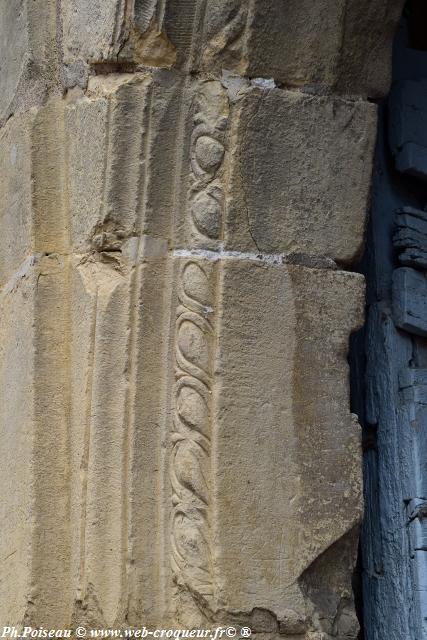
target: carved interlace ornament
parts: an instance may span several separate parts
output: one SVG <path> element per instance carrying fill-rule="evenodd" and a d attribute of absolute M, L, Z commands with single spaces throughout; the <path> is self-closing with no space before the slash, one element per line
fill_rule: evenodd
<path fill-rule="evenodd" d="M 172 519 L 172 571 L 175 584 L 211 603 L 214 595 L 211 544 L 211 463 L 213 368 L 213 354 L 215 335 L 215 296 L 216 264 L 199 259 L 183 262 L 180 272 L 175 337 L 175 401 L 172 440 L 171 477 L 173 506 Z M 224 195 L 221 179 L 225 154 L 225 136 L 228 118 L 228 101 L 225 91 L 219 82 L 202 82 L 195 104 L 194 127 L 191 138 L 190 181 L 188 197 L 188 223 L 190 248 L 217 248 L 222 235 L 222 214 Z"/>

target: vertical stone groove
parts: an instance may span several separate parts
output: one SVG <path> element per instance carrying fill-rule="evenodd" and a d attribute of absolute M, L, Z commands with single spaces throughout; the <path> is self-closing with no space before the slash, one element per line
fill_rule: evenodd
<path fill-rule="evenodd" d="M 95 294 L 93 306 L 92 325 L 90 333 L 90 348 L 88 356 L 88 377 L 86 393 L 85 422 L 84 444 L 83 457 L 81 465 L 82 485 L 81 515 L 80 522 L 80 558 L 79 581 L 79 588 L 78 599 L 83 602 L 86 596 L 86 538 L 87 522 L 88 480 L 91 442 L 91 432 L 94 376 L 96 345 L 96 335 L 98 308 L 98 287 Z"/>
<path fill-rule="evenodd" d="M 136 201 L 136 231 L 139 235 L 138 240 L 136 262 L 133 266 L 130 278 L 128 341 L 127 352 L 127 382 L 125 398 L 125 426 L 123 438 L 124 453 L 123 480 L 122 488 L 124 509 L 123 528 L 123 546 L 124 550 L 123 577 L 123 593 L 126 593 L 129 583 L 130 566 L 133 553 L 130 536 L 131 526 L 131 508 L 129 502 L 131 479 L 131 466 L 130 461 L 132 456 L 131 445 L 136 422 L 135 409 L 135 402 L 137 391 L 137 375 L 138 339 L 140 324 L 140 302 L 143 283 L 142 281 L 141 253 L 143 245 L 143 231 L 145 208 L 150 172 L 150 163 L 153 98 L 154 89 L 152 83 L 148 88 L 148 93 L 144 107 L 146 120 L 141 137 L 140 153 L 138 159 L 140 163 L 137 182 Z"/>

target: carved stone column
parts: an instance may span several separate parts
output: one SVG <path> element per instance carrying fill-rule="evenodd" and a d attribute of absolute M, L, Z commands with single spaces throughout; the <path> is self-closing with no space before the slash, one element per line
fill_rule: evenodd
<path fill-rule="evenodd" d="M 0 450 L 2 458 L 0 624 L 64 628 L 83 624 L 95 628 L 250 626 L 255 633 L 314 640 L 357 637 L 358 628 L 351 585 L 362 508 L 359 427 L 349 408 L 347 351 L 349 335 L 363 323 L 364 278 L 350 271 L 362 248 L 376 129 L 376 107 L 366 99 L 382 95 L 388 88 L 390 40 L 403 3 L 397 0 L 321 2 L 153 0 L 69 0 L 64 3 L 5 0 L 0 49 L 14 47 L 23 64 L 5 58 L 6 90 L 0 93 L 0 187 L 1 201 Z"/>

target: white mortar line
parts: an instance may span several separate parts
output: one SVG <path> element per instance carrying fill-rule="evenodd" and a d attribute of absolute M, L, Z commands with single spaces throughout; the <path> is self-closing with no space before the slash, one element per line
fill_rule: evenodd
<path fill-rule="evenodd" d="M 284 253 L 272 253 L 250 252 L 226 251 L 221 248 L 217 251 L 201 249 L 176 249 L 172 251 L 173 258 L 174 257 L 192 258 L 190 257 L 202 258 L 214 262 L 224 259 L 235 260 L 246 260 L 269 264 L 279 264 L 284 262 L 288 255 Z"/>

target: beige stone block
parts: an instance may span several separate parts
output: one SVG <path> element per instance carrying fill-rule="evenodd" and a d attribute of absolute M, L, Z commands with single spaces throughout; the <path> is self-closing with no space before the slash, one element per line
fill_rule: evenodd
<path fill-rule="evenodd" d="M 183 80 L 174 72 L 163 71 L 150 74 L 124 74 L 90 80 L 88 94 L 70 102 L 65 109 L 66 142 L 68 147 L 66 190 L 70 211 L 69 232 L 73 251 L 128 251 L 140 233 L 164 239 L 178 248 L 218 249 L 223 243 L 226 250 L 297 253 L 328 257 L 346 264 L 356 259 L 362 246 L 370 184 L 377 109 L 374 105 L 275 89 L 259 89 L 243 85 L 237 94 L 217 80 Z M 52 232 L 48 226 L 40 237 L 46 239 Z"/>
<path fill-rule="evenodd" d="M 167 380 L 172 373 L 168 356 L 170 278 L 166 253 L 167 245 L 142 237 L 139 265 L 115 252 L 67 256 L 56 253 L 27 259 L 1 290 L 0 375 L 7 401 L 0 404 L 0 454 L 4 459 L 1 482 L 7 493 L 0 507 L 4 521 L 1 549 L 6 580 L 0 583 L 0 614 L 5 623 L 54 627 L 82 624 L 94 627 L 126 624 L 159 626 L 166 618 L 163 552 L 168 511 L 164 503 L 165 484 L 165 450 L 167 435 Z"/>
<path fill-rule="evenodd" d="M 388 91 L 392 36 L 403 7 L 403 0 L 378 0 L 361 2 L 357 0 L 323 0 L 314 5 L 307 0 L 292 0 L 285 3 L 274 0 L 255 0 L 243 3 L 238 0 L 187 1 L 183 0 L 162 2 L 154 0 L 140 0 L 130 8 L 118 0 L 98 1 L 88 4 L 82 0 L 72 0 L 64 6 L 64 28 L 65 60 L 69 63 L 79 58 L 94 63 L 126 61 L 153 66 L 169 67 L 176 66 L 194 70 L 220 71 L 226 69 L 252 77 L 268 77 L 290 86 L 319 85 L 354 94 L 376 97 Z"/>
<path fill-rule="evenodd" d="M 359 523 L 361 515 L 361 473 L 358 423 L 349 413 L 349 374 L 346 356 L 350 331 L 358 327 L 362 322 L 363 289 L 361 276 L 295 267 L 271 266 L 230 262 L 223 265 L 222 318 L 218 333 L 215 445 L 214 514 L 213 536 L 218 579 L 218 600 L 224 608 L 248 611 L 260 606 L 277 613 L 278 618 L 286 618 L 286 609 L 295 609 L 292 592 L 304 571 L 327 549 Z"/>
<path fill-rule="evenodd" d="M 241 82 L 236 92 L 227 79 L 222 82 L 212 80 L 189 83 L 182 94 L 182 119 L 175 126 L 175 145 L 181 154 L 174 171 L 173 214 L 175 224 L 174 243 L 176 247 L 215 250 L 224 245 L 225 250 L 301 254 L 331 258 L 345 264 L 357 259 L 362 247 L 371 178 L 373 150 L 376 132 L 376 106 L 361 101 L 355 102 L 337 98 L 313 96 L 294 91 L 255 88 Z"/>
<path fill-rule="evenodd" d="M 63 6 L 63 26 L 64 60 L 67 64 L 72 64 L 77 60 L 82 60 L 93 64 L 126 60 L 150 66 L 172 67 L 176 58 L 175 47 L 169 40 L 161 25 L 162 6 L 150 0 L 139 0 L 131 5 L 120 0 L 96 0 L 88 4 L 85 0 L 71 0 Z"/>
<path fill-rule="evenodd" d="M 10 386 L 10 399 L 2 403 L 0 429 L 3 439 L 0 445 L 1 454 L 6 460 L 7 484 L 13 482 L 10 495 L 15 504 L 4 503 L 16 528 L 16 543 L 5 534 L 4 538 L 12 564 L 16 560 L 15 574 L 6 584 L 8 591 L 2 600 L 9 619 L 19 624 L 24 620 L 56 625 L 60 615 L 69 620 L 71 608 L 69 584 L 68 452 L 68 433 L 67 429 L 68 391 L 66 370 L 68 339 L 67 259 L 65 254 L 60 152 L 61 148 L 61 110 L 54 99 L 45 108 L 12 117 L 0 132 L 2 149 L 1 210 L 1 300 L 2 330 L 6 333 L 1 337 L 3 388 Z M 43 258 L 44 251 L 53 253 Z M 16 518 L 26 520 L 20 525 Z M 7 440 L 14 437 L 13 444 Z"/>
<path fill-rule="evenodd" d="M 64 122 L 64 112 L 65 102 L 60 98 L 51 98 L 44 107 L 38 110 L 32 129 L 32 159 L 31 173 L 32 195 L 32 226 L 33 250 L 37 253 L 58 253 L 62 255 L 68 253 L 70 242 L 68 199 L 68 185 L 66 140 Z"/>
<path fill-rule="evenodd" d="M 114 267 L 115 263 L 98 262 L 76 257 L 73 262 L 70 297 L 72 301 L 70 324 L 70 395 L 71 399 L 70 420 L 71 471 L 72 567 L 73 594 L 76 602 L 75 618 L 78 623 L 96 624 L 102 621 L 111 626 L 120 617 L 126 564 L 127 499 L 126 490 L 126 440 L 129 427 L 126 414 L 127 358 L 129 299 L 129 276 Z"/>
<path fill-rule="evenodd" d="M 51 253 L 120 251 L 131 254 L 140 233 L 168 240 L 172 239 L 174 211 L 182 205 L 176 190 L 181 179 L 187 180 L 189 162 L 185 150 L 189 148 L 191 89 L 183 93 L 181 79 L 176 73 L 160 72 L 153 74 L 122 74 L 92 79 L 87 94 L 71 94 L 67 99 L 51 98 L 45 106 L 11 118 L 0 132 L 0 194 L 2 202 L 0 217 L 3 232 L 0 241 L 0 284 L 8 279 L 30 254 Z"/>
<path fill-rule="evenodd" d="M 120 46 L 121 27 L 125 17 L 124 3 L 119 0 L 109 0 L 105 2 L 98 0 L 88 3 L 84 0 L 73 0 L 64 4 L 62 9 L 64 51 L 64 60 L 67 64 L 80 56 L 84 60 L 102 61 L 117 58 L 117 53 Z"/>
<path fill-rule="evenodd" d="M 0 514 L 2 525 L 0 543 L 0 553 L 2 560 L 2 578 L 0 582 L 0 619 L 6 624 L 18 624 L 23 618 L 27 610 L 31 581 L 31 523 L 33 515 L 32 441 L 33 427 L 34 371 L 32 364 L 34 356 L 34 329 L 33 322 L 34 300 L 33 294 L 34 276 L 29 280 L 18 277 L 16 281 L 12 280 L 0 294 L 1 321 L 0 326 L 0 381 L 2 392 L 2 399 L 0 403 L 0 453 L 2 460 L 0 475 L 2 498 L 0 502 Z"/>
<path fill-rule="evenodd" d="M 67 140 L 69 144 L 68 191 L 70 214 L 70 241 L 74 250 L 81 253 L 91 249 L 116 249 L 123 239 L 132 235 L 136 224 L 140 164 L 143 160 L 140 147 L 144 134 L 142 121 L 145 125 L 148 76 L 134 78 L 131 74 L 100 80 L 88 97 L 81 97 L 67 106 L 65 116 L 66 120 Z"/>
<path fill-rule="evenodd" d="M 27 5 L 26 0 L 4 0 L 2 3 L 2 19 L 0 23 L 0 58 L 2 61 L 2 89 L 0 93 L 0 116 L 3 116 L 11 103 L 17 91 L 22 76 L 28 66 L 29 36 L 27 22 Z"/>
<path fill-rule="evenodd" d="M 309 0 L 293 0 L 283 3 L 272 0 L 256 0 L 249 12 L 244 58 L 246 66 L 245 73 L 250 76 L 272 77 L 288 86 L 329 86 L 338 92 L 373 97 L 377 97 L 387 93 L 391 78 L 391 49 L 394 32 L 403 10 L 403 0 L 324 0 L 314 3 Z"/>
<path fill-rule="evenodd" d="M 133 288 L 133 297 L 138 293 L 138 305 L 133 304 L 133 330 L 129 344 L 130 377 L 132 393 L 129 398 L 129 479 L 128 483 L 129 523 L 129 561 L 127 578 L 129 596 L 127 616 L 128 623 L 139 626 L 143 620 L 153 627 L 168 619 L 167 600 L 167 581 L 170 569 L 169 558 L 165 557 L 165 544 L 170 514 L 170 482 L 167 472 L 166 457 L 170 415 L 168 406 L 169 383 L 174 374 L 170 350 L 170 303 L 173 287 L 170 271 L 170 262 L 163 257 L 146 258 L 136 273 Z"/>
<path fill-rule="evenodd" d="M 0 22 L 0 57 L 2 68 L 0 99 L 0 123 L 4 122 L 11 114 L 28 109 L 30 105 L 41 104 L 47 89 L 58 85 L 58 69 L 56 53 L 56 7 L 53 0 L 2 0 L 1 7 L 2 18 Z"/>
<path fill-rule="evenodd" d="M 1 318 L 0 355 L 0 377 L 4 397 L 0 405 L 0 454 L 3 460 L 2 469 L 3 498 L 1 502 L 3 578 L 0 584 L 1 596 L 0 615 L 5 624 L 36 624 L 55 625 L 61 620 L 69 621 L 71 603 L 69 589 L 69 545 L 68 454 L 66 361 L 67 335 L 65 286 L 66 280 L 66 266 L 60 257 L 29 260 L 3 285 L 0 295 Z"/>
<path fill-rule="evenodd" d="M 68 234 L 64 208 L 66 188 L 65 181 L 63 107 L 62 99 L 52 99 L 41 109 L 32 108 L 26 113 L 13 116 L 0 131 L 0 196 L 1 200 L 0 213 L 0 222 L 2 231 L 0 239 L 0 287 L 4 284 L 19 268 L 29 256 L 40 253 L 66 252 Z"/>
<path fill-rule="evenodd" d="M 72 525 L 70 519 L 70 433 L 69 429 L 70 391 L 68 366 L 70 342 L 69 307 L 69 262 L 67 257 L 54 253 L 41 259 L 35 264 L 33 324 L 35 328 L 33 369 L 34 389 L 32 451 L 32 483 L 34 496 L 32 506 L 32 546 L 28 553 L 31 559 L 32 579 L 27 620 L 32 625 L 40 624 L 52 628 L 61 620 L 70 621 L 72 608 L 70 573 L 70 533 Z M 21 310 L 17 310 L 18 318 Z"/>
<path fill-rule="evenodd" d="M 220 248 L 224 235 L 224 209 L 227 190 L 230 186 L 227 176 L 227 160 L 229 156 L 227 152 L 235 149 L 235 142 L 228 134 L 231 121 L 231 109 L 227 89 L 217 80 L 189 83 L 185 88 L 182 112 L 184 117 L 178 129 L 176 145 L 185 154 L 176 167 L 178 178 L 174 194 L 174 245 L 178 247 L 214 250 Z"/>
<path fill-rule="evenodd" d="M 335 88 L 337 92 L 348 94 L 358 94 L 372 98 L 376 98 L 387 95 L 391 85 L 392 49 L 393 41 L 405 4 L 404 0 L 379 0 L 373 1 L 347 0 L 342 32 L 343 43 L 337 65 Z"/>
<path fill-rule="evenodd" d="M 123 261 L 118 253 L 76 256 L 72 260 L 70 300 L 70 374 L 71 520 L 73 524 L 71 535 L 71 575 L 74 606 L 73 620 L 78 624 L 114 626 L 118 624 L 158 626 L 166 617 L 163 554 L 165 521 L 169 516 L 164 504 L 165 478 L 164 452 L 167 435 L 166 385 L 169 374 L 168 350 L 169 296 L 170 281 L 165 253 L 148 251 L 138 264 Z"/>
<path fill-rule="evenodd" d="M 6 281 L 32 251 L 32 196 L 31 173 L 31 135 L 35 114 L 31 112 L 23 116 L 18 116 L 11 119 L 0 131 L 0 223 L 1 227 L 0 242 L 0 286 L 4 285 Z"/>
<path fill-rule="evenodd" d="M 311 630 L 322 605 L 316 601 L 317 558 L 338 544 L 348 545 L 349 566 L 353 564 L 356 545 L 353 530 L 361 519 L 361 474 L 359 428 L 356 418 L 350 414 L 347 354 L 349 334 L 362 323 L 363 279 L 355 274 L 229 258 L 216 263 L 196 258 L 181 259 L 176 271 L 177 309 L 175 329 L 175 386 L 172 399 L 173 419 L 170 454 L 172 498 L 170 553 L 173 585 L 171 606 L 179 623 L 191 626 L 238 612 L 248 624 L 251 612 L 260 609 L 270 613 L 266 620 L 257 622 L 259 631 L 269 631 L 277 624 L 283 633 L 294 634 Z M 339 602 L 344 591 L 351 600 L 350 570 L 341 573 L 331 562 L 328 566 L 332 601 Z M 325 624 L 333 625 L 334 615 Z"/>
<path fill-rule="evenodd" d="M 376 125 L 376 106 L 366 103 L 345 101 L 338 98 L 308 96 L 302 93 L 279 90 L 250 89 L 235 105 L 230 130 L 230 175 L 225 217 L 225 244 L 228 249 L 238 250 L 247 249 L 264 252 L 286 252 L 325 256 L 344 263 L 352 262 L 358 255 L 362 246 L 370 185 Z"/>
<path fill-rule="evenodd" d="M 176 174 L 178 128 L 181 100 L 181 78 L 166 72 L 154 74 L 116 74 L 91 80 L 87 95 L 78 97 L 67 105 L 65 112 L 68 152 L 68 200 L 70 211 L 70 241 L 74 251 L 118 251 L 128 239 L 136 239 L 141 232 L 158 237 L 170 238 Z"/>

